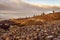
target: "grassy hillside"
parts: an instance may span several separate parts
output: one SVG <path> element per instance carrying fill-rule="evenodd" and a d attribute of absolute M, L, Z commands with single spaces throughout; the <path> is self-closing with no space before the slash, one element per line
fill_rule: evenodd
<path fill-rule="evenodd" d="M 17 24 L 24 25 L 38 25 L 45 24 L 47 22 L 51 22 L 56 20 L 60 20 L 60 12 L 54 12 L 56 13 L 52 13 L 40 15 L 31 17 L 25 18 L 23 18 L 19 19 L 21 18 L 17 19 L 12 19 L 9 21 L 11 21 Z"/>

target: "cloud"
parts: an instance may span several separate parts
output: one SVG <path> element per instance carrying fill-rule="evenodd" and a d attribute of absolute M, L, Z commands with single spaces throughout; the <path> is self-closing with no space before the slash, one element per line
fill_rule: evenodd
<path fill-rule="evenodd" d="M 60 8 L 60 6 L 55 6 L 54 4 L 52 7 L 51 5 L 44 5 L 44 4 L 32 4 L 32 3 L 27 3 L 27 2 L 25 2 L 25 0 L 0 0 L 0 11 L 2 9 L 18 10 L 22 8 L 22 9 L 25 8 L 25 6 L 28 7 L 28 5 L 33 6 L 33 7 L 36 6 L 36 7 L 47 8 L 49 9 L 49 8 L 55 8 L 55 9 L 59 9 Z M 23 8 L 22 7 L 23 7 Z"/>
<path fill-rule="evenodd" d="M 6 10 L 10 9 L 10 6 L 4 4 L 0 4 L 0 10 Z"/>
<path fill-rule="evenodd" d="M 1 13 L 0 17 L 2 14 L 2 18 L 6 18 L 9 17 L 7 18 L 15 17 L 20 17 L 33 16 L 35 14 L 41 14 L 42 12 L 46 12 L 49 11 L 47 12 L 54 10 L 55 8 L 56 12 L 58 10 L 60 10 L 60 7 L 56 6 L 52 6 L 39 4 L 40 5 L 36 4 L 30 4 L 23 1 L 25 0 L 0 0 L 0 15 Z M 5 13 L 5 14 L 4 15 L 4 13 Z M 12 17 L 10 17 L 10 16 L 11 16 Z"/>
<path fill-rule="evenodd" d="M 35 12 L 35 11 L 40 10 L 54 10 L 52 9 L 59 10 L 60 8 L 60 6 L 56 6 L 52 5 L 54 6 L 49 5 L 39 4 L 32 4 L 24 2 L 26 0 L 0 0 L 0 10 L 4 10 L 17 11 L 29 13 L 26 11 L 30 11 L 28 12 L 32 13 L 31 9 L 32 10 Z M 37 9 L 38 10 L 36 10 L 36 9 Z"/>

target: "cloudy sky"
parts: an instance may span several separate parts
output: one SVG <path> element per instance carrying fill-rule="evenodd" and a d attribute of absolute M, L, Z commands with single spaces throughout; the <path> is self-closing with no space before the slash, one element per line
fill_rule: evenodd
<path fill-rule="evenodd" d="M 39 4 L 50 5 L 56 6 L 60 6 L 60 0 L 25 0 L 25 2 L 33 4 Z"/>
<path fill-rule="evenodd" d="M 0 17 L 7 18 L 7 17 L 10 18 L 25 17 L 28 16 L 33 16 L 35 14 L 41 14 L 41 12 L 51 12 L 52 10 L 59 11 L 60 11 L 60 0 L 0 0 Z M 7 14 L 6 15 L 6 13 L 7 13 Z"/>
<path fill-rule="evenodd" d="M 0 0 L 0 9 L 1 11 L 9 10 L 8 12 L 11 11 L 13 12 L 13 9 L 14 11 L 18 11 L 21 10 L 21 8 L 23 9 L 25 5 L 26 7 L 30 5 L 30 6 L 38 6 L 43 8 L 48 8 L 49 9 L 49 6 L 50 8 L 55 8 L 56 9 L 56 8 L 59 9 L 60 8 L 60 0 L 57 0 L 57 1 L 56 0 Z M 28 4 L 28 5 L 27 5 Z M 23 7 L 23 8 L 22 7 Z"/>

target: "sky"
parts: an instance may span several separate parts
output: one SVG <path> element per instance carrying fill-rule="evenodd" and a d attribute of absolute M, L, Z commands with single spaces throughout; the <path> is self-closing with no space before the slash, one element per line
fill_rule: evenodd
<path fill-rule="evenodd" d="M 23 4 L 25 7 L 25 3 L 30 4 L 32 6 L 33 5 L 45 8 L 49 8 L 49 7 L 53 8 L 58 7 L 56 8 L 60 8 L 60 0 L 55 1 L 57 0 L 0 0 L 0 5 L 1 5 L 5 8 L 0 8 L 3 9 L 7 10 L 5 9 L 14 10 L 19 10 L 22 6 Z"/>
<path fill-rule="evenodd" d="M 38 14 L 38 15 L 42 13 L 43 12 L 52 12 L 52 10 L 59 11 L 60 11 L 60 0 L 0 0 L 0 18 L 6 18 L 4 19 L 12 18 L 25 17 L 36 15 Z"/>
<path fill-rule="evenodd" d="M 25 2 L 33 4 L 40 4 L 49 5 L 53 5 L 60 6 L 60 0 L 25 0 Z"/>

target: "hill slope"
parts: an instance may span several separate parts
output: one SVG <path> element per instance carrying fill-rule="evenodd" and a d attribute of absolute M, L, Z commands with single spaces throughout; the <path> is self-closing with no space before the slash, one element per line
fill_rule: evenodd
<path fill-rule="evenodd" d="M 21 18 L 17 19 L 12 19 L 9 21 L 11 21 L 18 24 L 31 25 L 37 25 L 42 24 L 48 22 L 55 21 L 56 20 L 60 20 L 60 12 L 57 12 L 53 13 L 47 14 L 36 16 L 25 18 L 23 18 L 19 19 Z"/>

